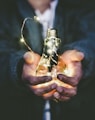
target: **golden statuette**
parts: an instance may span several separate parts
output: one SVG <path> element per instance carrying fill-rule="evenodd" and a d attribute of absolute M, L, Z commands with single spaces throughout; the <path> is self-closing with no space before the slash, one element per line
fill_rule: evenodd
<path fill-rule="evenodd" d="M 57 65 L 58 57 L 58 53 L 57 53 L 61 40 L 62 39 L 57 38 L 57 35 L 56 30 L 52 29 L 48 29 L 46 39 L 45 37 L 43 51 L 42 56 L 38 65 L 37 70 L 36 69 L 37 74 L 43 75 L 43 74 L 47 75 L 51 75 L 51 71 L 54 66 Z"/>

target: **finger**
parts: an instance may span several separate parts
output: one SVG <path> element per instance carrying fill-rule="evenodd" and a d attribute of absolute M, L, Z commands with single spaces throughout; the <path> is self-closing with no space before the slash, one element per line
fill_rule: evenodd
<path fill-rule="evenodd" d="M 70 97 L 62 96 L 61 96 L 59 100 L 60 101 L 67 101 L 71 99 Z"/>
<path fill-rule="evenodd" d="M 49 92 L 50 92 L 50 94 L 53 94 L 53 89 L 54 91 L 56 88 L 56 84 L 53 84 L 49 86 L 43 86 L 45 85 L 38 87 L 37 85 L 35 86 L 29 86 L 32 91 L 34 91 L 35 94 L 39 96 L 43 96 L 43 97 L 47 96 Z M 46 93 L 47 95 L 45 95 Z M 51 91 L 52 91 L 52 92 L 51 92 Z"/>
<path fill-rule="evenodd" d="M 63 96 L 61 95 L 57 92 L 54 93 L 54 98 L 59 101 L 67 101 L 71 98 L 69 97 Z"/>
<path fill-rule="evenodd" d="M 28 64 L 32 64 L 33 60 L 33 53 L 31 52 L 26 52 L 23 57 L 26 63 Z"/>
<path fill-rule="evenodd" d="M 63 60 L 63 61 L 67 62 L 72 61 L 80 61 L 84 58 L 84 54 L 82 52 L 75 50 L 67 50 L 66 53 L 65 51 L 61 57 Z"/>
<path fill-rule="evenodd" d="M 78 84 L 78 80 L 74 80 L 76 79 L 73 77 L 69 77 L 62 74 L 58 74 L 57 78 L 65 83 L 70 84 L 72 86 L 76 86 Z"/>
<path fill-rule="evenodd" d="M 76 50 L 75 49 L 71 56 L 71 60 L 74 61 L 80 61 L 84 58 L 84 54 L 83 53 Z"/>
<path fill-rule="evenodd" d="M 57 93 L 58 91 L 62 96 L 71 97 L 75 96 L 77 92 L 77 88 L 75 87 L 71 88 L 67 88 L 59 86 L 57 86 L 56 91 L 57 89 Z"/>
<path fill-rule="evenodd" d="M 59 74 L 58 77 L 59 80 L 63 81 L 63 82 L 68 84 L 74 87 L 77 86 L 80 80 L 80 77 L 79 76 L 71 77 L 66 76 L 62 74 Z"/>
<path fill-rule="evenodd" d="M 53 99 L 53 95 L 56 90 L 52 90 L 51 92 L 44 94 L 43 93 L 43 98 L 46 99 Z"/>
<path fill-rule="evenodd" d="M 60 95 L 57 91 L 56 92 L 55 91 L 53 95 L 55 99 L 59 100 L 61 96 Z"/>
<path fill-rule="evenodd" d="M 55 81 L 53 82 L 57 84 L 57 86 L 60 86 L 68 88 L 73 88 L 73 86 L 71 86 L 71 85 L 59 80 L 60 79 L 55 79 L 51 81 Z"/>
<path fill-rule="evenodd" d="M 52 80 L 52 77 L 50 76 L 44 76 L 40 77 L 39 75 L 39 77 L 28 75 L 28 76 L 24 78 L 24 81 L 26 84 L 35 85 L 43 83 L 45 83 Z"/>
<path fill-rule="evenodd" d="M 40 55 L 37 54 L 33 52 L 26 52 L 23 57 L 26 63 L 28 64 L 32 64 L 33 62 L 38 63 L 38 62 L 40 59 Z"/>

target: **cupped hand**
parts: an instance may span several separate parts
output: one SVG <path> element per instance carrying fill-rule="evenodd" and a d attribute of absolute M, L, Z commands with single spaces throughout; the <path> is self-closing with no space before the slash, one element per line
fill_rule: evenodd
<path fill-rule="evenodd" d="M 63 84 L 58 84 L 56 90 L 55 94 L 54 92 L 54 97 L 59 100 L 62 101 L 66 101 L 70 99 L 77 94 L 77 91 L 78 85 L 82 77 L 82 66 L 81 61 L 83 60 L 84 56 L 84 54 L 83 53 L 76 50 L 69 50 L 65 52 L 59 57 L 59 59 L 57 67 L 58 76 L 57 74 L 58 81 L 59 80 L 64 83 L 68 85 L 67 86 L 64 86 L 64 84 L 62 85 Z M 71 86 L 73 87 L 68 87 L 69 84 Z"/>
<path fill-rule="evenodd" d="M 45 98 L 48 99 L 52 98 L 53 94 L 54 89 L 55 91 L 56 85 L 55 83 L 51 83 L 47 85 L 46 83 L 50 83 L 48 82 L 52 80 L 51 76 L 43 75 L 45 76 L 40 75 L 42 76 L 37 75 L 36 70 L 39 63 L 41 57 L 39 57 L 41 56 L 33 52 L 29 52 L 25 53 L 24 57 L 23 57 L 25 61 L 23 68 L 22 77 L 22 79 L 25 85 L 35 94 L 39 96 L 42 96 L 44 99 L 45 97 L 44 95 L 49 93 L 49 96 Z"/>

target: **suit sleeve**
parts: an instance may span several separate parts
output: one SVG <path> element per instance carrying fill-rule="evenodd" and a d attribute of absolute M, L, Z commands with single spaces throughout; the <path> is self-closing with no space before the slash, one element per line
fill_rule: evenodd
<path fill-rule="evenodd" d="M 84 53 L 85 58 L 84 59 L 82 62 L 83 68 L 83 80 L 80 82 L 85 85 L 83 86 L 89 85 L 90 82 L 94 81 L 95 75 L 95 11 L 91 12 L 89 10 L 89 13 L 85 13 L 87 14 L 79 18 L 78 19 L 79 24 L 78 26 L 80 27 L 77 27 L 78 31 L 77 35 L 77 39 L 71 43 L 69 45 L 69 43 L 64 46 L 64 50 L 63 51 L 76 49 L 77 50 Z"/>
<path fill-rule="evenodd" d="M 21 87 L 20 83 L 18 82 L 21 81 L 19 75 L 18 77 L 18 73 L 21 73 L 21 69 L 18 69 L 23 64 L 23 55 L 26 51 L 25 49 L 21 49 L 19 42 L 19 38 L 18 36 L 16 37 L 15 33 L 16 32 L 17 34 L 17 28 L 16 28 L 14 33 L 14 31 L 12 31 L 12 26 L 8 22 L 5 16 L 5 19 L 4 16 L 0 19 L 0 94 L 7 95 L 15 94 L 16 93 L 17 95 L 17 91 L 19 91 Z"/>

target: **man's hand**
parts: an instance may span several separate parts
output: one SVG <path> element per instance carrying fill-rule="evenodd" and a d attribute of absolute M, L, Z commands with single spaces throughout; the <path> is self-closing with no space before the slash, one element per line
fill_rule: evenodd
<path fill-rule="evenodd" d="M 26 54 L 25 52 L 24 58 L 25 62 L 23 67 L 22 78 L 23 82 L 28 86 L 33 93 L 39 96 L 45 97 L 44 96 L 45 93 L 46 95 L 49 91 L 51 93 L 49 97 L 45 98 L 47 99 L 51 98 L 53 95 L 53 91 L 56 87 L 57 86 L 53 83 L 52 83 L 48 85 L 45 83 L 50 81 L 53 79 L 49 76 L 39 76 L 36 74 L 36 70 L 40 59 L 40 56 L 37 54 L 33 52 L 27 52 Z"/>
<path fill-rule="evenodd" d="M 77 90 L 78 84 L 81 79 L 82 75 L 82 67 L 81 60 L 83 60 L 84 56 L 84 54 L 83 53 L 76 50 L 69 50 L 65 52 L 60 56 L 57 67 L 58 75 L 59 76 L 57 76 L 60 81 L 62 81 L 62 82 L 67 84 L 67 86 L 64 86 L 64 83 L 62 86 L 62 84 L 57 86 L 56 91 L 54 94 L 54 96 L 57 100 L 58 99 L 62 101 L 66 101 L 69 100 L 69 99 L 77 94 Z M 68 85 L 72 86 L 73 87 L 68 87 Z"/>

